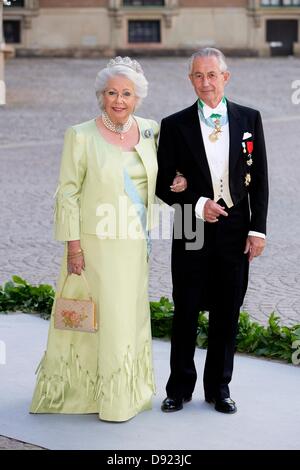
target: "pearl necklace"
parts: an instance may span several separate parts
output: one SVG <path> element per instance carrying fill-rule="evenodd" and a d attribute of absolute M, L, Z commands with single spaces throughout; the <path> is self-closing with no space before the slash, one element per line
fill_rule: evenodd
<path fill-rule="evenodd" d="M 105 127 L 111 131 L 120 134 L 120 139 L 123 140 L 124 138 L 124 134 L 129 131 L 133 123 L 133 119 L 131 115 L 129 117 L 127 121 L 124 125 L 120 124 L 114 124 L 110 119 L 105 111 L 103 111 L 102 116 L 102 121 Z"/>

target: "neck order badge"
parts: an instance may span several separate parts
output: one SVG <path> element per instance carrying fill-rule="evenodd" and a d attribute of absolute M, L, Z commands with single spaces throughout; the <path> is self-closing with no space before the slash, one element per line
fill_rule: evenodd
<path fill-rule="evenodd" d="M 198 107 L 200 118 L 206 125 L 212 128 L 213 128 L 213 132 L 209 135 L 209 140 L 213 143 L 215 143 L 219 138 L 222 132 L 222 126 L 226 125 L 228 122 L 228 114 L 223 115 L 216 113 L 212 113 L 207 119 L 205 116 L 203 111 L 204 105 L 204 103 L 199 98 L 198 103 Z M 226 101 L 225 96 L 222 100 L 222 103 L 226 104 Z"/>

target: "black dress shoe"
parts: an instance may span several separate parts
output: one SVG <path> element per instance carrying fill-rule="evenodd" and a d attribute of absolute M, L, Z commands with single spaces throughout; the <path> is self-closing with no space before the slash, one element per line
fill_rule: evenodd
<path fill-rule="evenodd" d="M 173 412 L 181 410 L 183 408 L 183 404 L 192 400 L 192 396 L 189 397 L 181 399 L 176 399 L 168 397 L 164 399 L 161 406 L 161 410 L 164 412 Z"/>
<path fill-rule="evenodd" d="M 183 402 L 185 402 L 186 403 L 191 401 L 192 400 L 192 396 L 188 396 L 190 397 L 183 398 Z"/>
<path fill-rule="evenodd" d="M 206 402 L 215 404 L 215 410 L 223 413 L 232 414 L 236 412 L 237 410 L 235 403 L 230 397 L 226 398 L 221 398 L 217 399 L 210 397 L 205 397 Z"/>

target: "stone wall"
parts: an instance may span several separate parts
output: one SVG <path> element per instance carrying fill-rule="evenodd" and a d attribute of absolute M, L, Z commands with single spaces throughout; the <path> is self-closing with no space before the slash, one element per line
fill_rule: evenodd
<path fill-rule="evenodd" d="M 110 0 L 39 0 L 40 7 L 43 8 L 79 8 L 100 7 L 104 7 L 108 6 L 108 1 Z"/>
<path fill-rule="evenodd" d="M 2 29 L 3 11 L 3 7 L 2 0 L 0 0 L 0 105 L 4 105 L 5 103 L 5 92 L 4 71 L 4 59 L 3 42 Z"/>
<path fill-rule="evenodd" d="M 165 0 L 165 7 L 122 7 L 122 0 L 27 0 L 27 6 L 34 4 L 36 8 L 14 9 L 5 12 L 6 19 L 20 21 L 21 29 L 21 43 L 15 45 L 18 55 L 67 56 L 96 56 L 111 55 L 116 52 L 129 51 L 133 54 L 170 55 L 188 55 L 197 48 L 204 46 L 212 46 L 220 48 L 230 55 L 239 55 L 250 56 L 257 55 L 266 56 L 270 55 L 270 44 L 266 42 L 266 24 L 269 18 L 295 18 L 299 20 L 299 40 L 300 38 L 300 7 L 288 8 L 261 8 L 258 0 Z M 132 43 L 128 41 L 130 21 L 159 21 L 161 42 Z M 294 44 L 294 55 L 300 55 L 300 41 Z"/>

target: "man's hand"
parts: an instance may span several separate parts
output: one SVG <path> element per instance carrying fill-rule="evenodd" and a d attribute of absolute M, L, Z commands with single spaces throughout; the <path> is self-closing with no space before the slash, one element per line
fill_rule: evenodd
<path fill-rule="evenodd" d="M 221 206 L 209 198 L 204 205 L 203 214 L 204 219 L 206 222 L 213 223 L 218 222 L 218 218 L 221 214 L 222 215 L 226 217 L 228 216 L 228 213 L 224 210 L 225 208 Z"/>
<path fill-rule="evenodd" d="M 254 258 L 255 257 L 257 257 L 261 255 L 265 247 L 266 242 L 264 238 L 253 236 L 248 236 L 246 242 L 245 250 L 244 253 L 247 254 L 248 252 L 248 257 L 250 263 Z"/>

